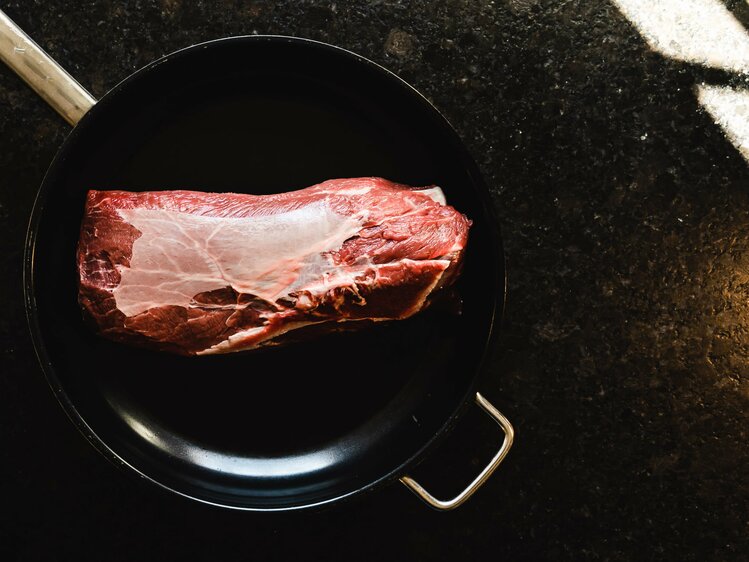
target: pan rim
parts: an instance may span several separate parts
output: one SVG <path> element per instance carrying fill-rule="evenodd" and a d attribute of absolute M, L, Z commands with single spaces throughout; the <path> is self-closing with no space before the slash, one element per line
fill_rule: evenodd
<path fill-rule="evenodd" d="M 113 86 L 83 117 L 68 135 L 49 165 L 35 197 L 27 229 L 24 253 L 23 283 L 26 317 L 35 353 L 49 386 L 68 417 L 91 445 L 106 458 L 132 476 L 136 475 L 154 484 L 160 489 L 203 504 L 237 511 L 268 512 L 298 511 L 341 502 L 373 491 L 397 479 L 420 463 L 450 431 L 470 403 L 479 381 L 485 373 L 488 351 L 498 336 L 498 323 L 503 315 L 506 298 L 507 282 L 503 248 L 499 227 L 486 184 L 477 165 L 455 129 L 443 114 L 417 89 L 384 66 L 347 49 L 317 40 L 285 35 L 239 35 L 214 39 L 188 46 L 165 55 L 140 68 Z M 227 42 L 276 42 L 297 45 L 301 48 L 313 48 L 342 55 L 372 68 L 386 80 L 395 81 L 426 110 L 434 115 L 452 138 L 461 160 L 473 181 L 489 232 L 489 244 L 493 259 L 491 269 L 497 284 L 488 301 L 489 317 L 481 355 L 475 362 L 475 372 L 471 382 L 460 402 L 438 430 L 412 455 L 399 466 L 377 479 L 350 491 L 317 501 L 279 506 L 262 506 L 240 505 L 212 500 L 180 489 L 157 479 L 126 460 L 106 443 L 82 415 L 65 390 L 48 355 L 39 323 L 35 293 L 34 271 L 36 240 L 48 193 L 53 183 L 51 177 L 60 164 L 65 161 L 74 142 L 99 113 L 107 110 L 108 101 L 132 82 L 155 70 L 163 63 Z"/>

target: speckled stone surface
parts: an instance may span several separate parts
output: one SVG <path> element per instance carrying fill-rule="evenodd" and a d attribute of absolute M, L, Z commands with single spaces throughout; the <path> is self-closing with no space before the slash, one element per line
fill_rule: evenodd
<path fill-rule="evenodd" d="M 393 70 L 430 98 L 454 124 L 485 174 L 502 227 L 509 271 L 509 292 L 502 336 L 494 352 L 495 381 L 482 390 L 516 424 L 518 442 L 499 471 L 469 503 L 451 514 L 432 513 L 400 486 L 392 486 L 338 509 L 284 516 L 226 512 L 169 496 L 123 475 L 82 439 L 56 403 L 36 363 L 24 322 L 21 268 L 25 229 L 37 187 L 69 127 L 6 68 L 0 68 L 0 410 L 0 556 L 5 560 L 331 559 L 417 560 L 747 560 L 749 542 L 749 167 L 697 102 L 692 88 L 699 82 L 743 86 L 743 78 L 667 60 L 649 50 L 630 23 L 609 2 L 577 0 L 277 2 L 156 0 L 109 1 L 9 0 L 1 7 L 97 97 L 139 67 L 167 52 L 201 41 L 234 34 L 273 33 L 315 38 L 349 48 Z M 455 465 L 430 470 L 464 477 L 488 458 L 497 431 L 477 415 L 467 417 L 455 450 L 476 451 Z M 740 22 L 749 23 L 747 3 L 726 2 Z"/>

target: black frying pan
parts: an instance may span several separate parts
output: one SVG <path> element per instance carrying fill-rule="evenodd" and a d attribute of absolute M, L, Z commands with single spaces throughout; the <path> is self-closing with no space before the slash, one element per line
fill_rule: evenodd
<path fill-rule="evenodd" d="M 235 37 L 196 45 L 159 59 L 127 78 L 96 102 L 0 12 L 0 44 L 6 60 L 73 124 L 82 115 L 49 168 L 36 201 L 29 226 L 25 267 L 25 292 L 30 329 L 41 365 L 59 402 L 88 440 L 107 458 L 176 493 L 218 506 L 254 510 L 287 510 L 335 502 L 399 478 L 436 509 L 451 509 L 469 497 L 504 458 L 514 435 L 508 421 L 476 392 L 486 351 L 503 304 L 505 284 L 502 253 L 485 186 L 475 165 L 451 126 L 425 98 L 389 71 L 351 52 L 315 41 L 284 37 Z M 266 194 L 302 188 L 330 178 L 374 175 L 413 185 L 439 184 L 450 203 L 473 220 L 465 266 L 458 288 L 463 300 L 462 314 L 436 309 L 407 320 L 358 332 L 333 334 L 287 347 L 233 355 L 186 358 L 128 347 L 98 338 L 84 325 L 78 305 L 74 254 L 86 191 L 90 188 L 140 190 L 179 189 Z M 439 502 L 406 475 L 475 399 L 504 428 L 504 442 L 492 462 L 461 495 Z"/>

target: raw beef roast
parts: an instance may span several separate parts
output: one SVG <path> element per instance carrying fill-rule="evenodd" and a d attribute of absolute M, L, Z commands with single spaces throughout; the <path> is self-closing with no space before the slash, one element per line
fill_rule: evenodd
<path fill-rule="evenodd" d="M 458 275 L 471 221 L 446 203 L 440 187 L 414 188 L 377 178 L 334 179 L 299 191 L 265 196 L 184 191 L 141 192 L 95 191 L 88 192 L 77 253 L 80 304 L 86 317 L 109 339 L 189 355 L 235 352 L 282 341 L 285 333 L 316 324 L 333 329 L 345 322 L 404 319 L 427 307 L 437 290 L 450 285 Z"/>

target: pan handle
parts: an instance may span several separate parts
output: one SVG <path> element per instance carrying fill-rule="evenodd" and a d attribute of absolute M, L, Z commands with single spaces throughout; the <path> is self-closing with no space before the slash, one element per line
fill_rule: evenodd
<path fill-rule="evenodd" d="M 96 103 L 96 99 L 9 18 L 4 12 L 0 9 L 0 58 L 70 124 L 75 125 L 90 108 Z"/>
<path fill-rule="evenodd" d="M 461 493 L 449 500 L 438 500 L 413 479 L 408 476 L 401 477 L 400 481 L 425 502 L 430 506 L 438 510 L 447 511 L 458 507 L 471 497 L 485 482 L 502 462 L 506 456 L 514 440 L 514 430 L 509 420 L 479 393 L 477 392 L 475 398 L 479 406 L 485 411 L 497 422 L 504 432 L 504 439 L 499 450 L 489 463 L 482 471 Z"/>

